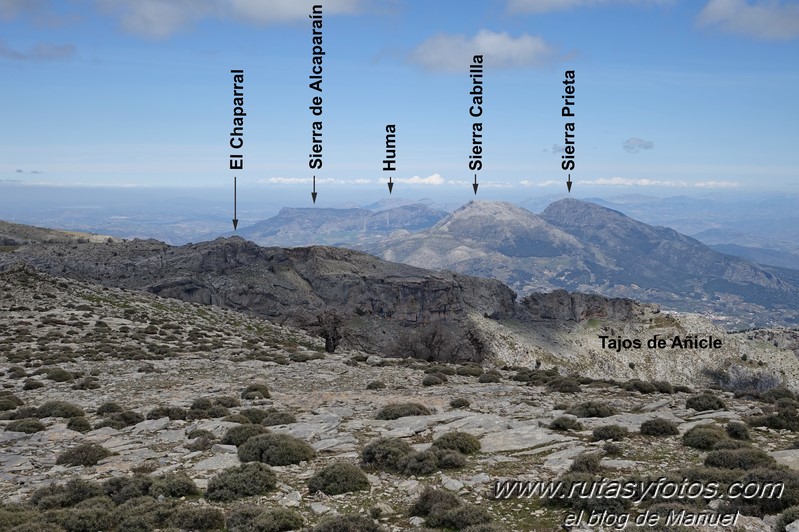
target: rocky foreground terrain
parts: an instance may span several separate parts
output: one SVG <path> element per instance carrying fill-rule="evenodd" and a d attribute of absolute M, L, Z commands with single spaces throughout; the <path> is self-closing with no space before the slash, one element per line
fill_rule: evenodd
<path fill-rule="evenodd" d="M 734 526 L 690 526 L 684 530 L 781 530 L 799 514 L 799 464 L 797 403 L 791 391 L 774 381 L 770 392 L 738 393 L 643 380 L 610 381 L 571 375 L 547 361 L 518 368 L 500 361 L 461 365 L 382 357 L 344 349 L 325 354 L 322 339 L 239 312 L 48 275 L 24 265 L 0 273 L 0 361 L 2 368 L 0 395 L 0 530 L 38 531 L 83 530 L 403 530 L 407 529 L 535 531 L 560 530 L 571 512 L 664 513 L 681 506 L 672 500 L 647 498 L 639 504 L 610 499 L 569 499 L 546 503 L 537 497 L 494 498 L 496 481 L 610 478 L 642 481 L 662 476 L 728 485 L 738 480 L 785 481 L 782 497 L 740 503 L 713 498 L 684 503 L 688 511 L 737 516 Z"/>

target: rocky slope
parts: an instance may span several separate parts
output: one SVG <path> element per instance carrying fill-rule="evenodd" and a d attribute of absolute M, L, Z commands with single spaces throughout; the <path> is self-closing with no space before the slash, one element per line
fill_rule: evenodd
<path fill-rule="evenodd" d="M 773 404 L 716 390 L 710 393 L 722 401 L 713 410 L 699 411 L 686 405 L 696 392 L 659 385 L 658 391 L 635 381 L 628 383 L 571 379 L 569 386 L 546 361 L 537 370 L 507 366 L 459 366 L 406 359 L 387 359 L 348 349 L 325 355 L 321 340 L 243 313 L 53 276 L 22 266 L 0 272 L 0 382 L 3 388 L 0 428 L 0 528 L 12 530 L 151 530 L 159 526 L 179 530 L 213 530 L 278 509 L 292 510 L 305 530 L 326 531 L 324 520 L 336 515 L 360 515 L 367 524 L 354 530 L 444 529 L 434 516 L 413 516 L 410 508 L 428 486 L 459 497 L 461 523 L 491 521 L 478 530 L 518 532 L 560 530 L 567 517 L 581 508 L 581 501 L 545 505 L 538 497 L 495 497 L 496 481 L 553 481 L 589 460 L 584 455 L 600 457 L 592 475 L 632 481 L 646 480 L 654 472 L 701 480 L 744 477 L 747 472 L 703 466 L 712 452 L 684 445 L 682 436 L 695 426 L 718 427 L 774 410 Z M 219 476 L 242 465 L 240 447 L 222 442 L 229 429 L 254 424 L 248 415 L 280 411 L 282 423 L 264 429 L 272 433 L 290 435 L 312 445 L 314 456 L 296 463 L 270 466 L 277 479 L 274 488 L 221 501 L 210 493 Z M 799 456 L 792 431 L 750 427 L 750 445 L 767 453 L 766 467 L 790 485 L 786 499 L 762 514 L 752 506 L 737 518 L 735 527 L 695 527 L 691 530 L 772 530 L 782 509 L 799 501 Z M 481 448 L 454 466 L 415 465 L 404 472 L 363 464 L 364 448 L 378 438 L 396 438 L 423 454 L 435 439 L 454 431 L 475 436 Z M 362 468 L 368 482 L 357 491 L 334 495 L 310 491 L 311 479 L 327 466 L 343 461 Z M 556 320 L 557 299 L 569 299 L 575 316 L 598 316 L 592 299 L 560 293 L 528 302 L 543 319 Z M 381 407 L 410 401 L 424 405 L 430 413 L 388 420 L 377 419 Z M 105 456 L 85 465 L 63 464 L 62 454 L 85 444 L 100 445 Z M 576 417 L 563 411 L 590 401 L 612 408 L 607 417 Z M 679 433 L 671 435 L 642 435 L 643 425 L 656 418 L 671 421 Z M 594 439 L 593 430 L 608 425 L 623 427 L 628 433 L 615 443 Z M 694 507 L 709 514 L 737 512 L 720 500 L 707 500 Z M 83 414 L 55 414 L 48 401 L 66 401 Z M 645 512 L 651 502 L 630 505 L 632 515 Z M 251 384 L 267 387 L 254 396 L 243 393 Z M 21 417 L 28 419 L 26 432 L 12 430 Z M 580 424 L 558 429 L 558 417 Z"/>

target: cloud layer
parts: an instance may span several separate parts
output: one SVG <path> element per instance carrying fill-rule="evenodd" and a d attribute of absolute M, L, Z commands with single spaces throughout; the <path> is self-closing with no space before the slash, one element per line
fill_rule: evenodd
<path fill-rule="evenodd" d="M 22 61 L 47 61 L 62 60 L 70 58 L 75 55 L 75 46 L 71 44 L 58 45 L 49 43 L 38 43 L 27 50 L 19 50 L 11 47 L 0 38 L 0 57 Z"/>
<path fill-rule="evenodd" d="M 590 7 L 615 4 L 620 5 L 652 5 L 673 3 L 673 0 L 508 0 L 508 11 L 515 13 L 541 13 L 566 10 L 581 7 Z"/>
<path fill-rule="evenodd" d="M 736 188 L 740 183 L 728 181 L 707 181 L 693 182 L 669 180 L 634 179 L 618 177 L 611 177 L 609 178 L 600 178 L 593 180 L 581 180 L 576 183 L 583 185 L 606 186 L 650 186 L 680 188 Z"/>
<path fill-rule="evenodd" d="M 489 30 L 480 30 L 475 36 L 470 38 L 463 35 L 439 34 L 428 39 L 416 47 L 410 55 L 410 60 L 431 71 L 463 71 L 467 69 L 474 55 L 483 54 L 487 68 L 535 67 L 549 64 L 557 55 L 555 50 L 540 37 L 524 34 L 518 37 L 513 37 L 506 33 L 493 32 Z"/>
<path fill-rule="evenodd" d="M 799 5 L 778 0 L 758 1 L 751 3 L 746 0 L 710 0 L 699 16 L 698 21 L 701 26 L 717 26 L 726 31 L 763 39 L 784 40 L 793 39 L 799 37 Z"/>

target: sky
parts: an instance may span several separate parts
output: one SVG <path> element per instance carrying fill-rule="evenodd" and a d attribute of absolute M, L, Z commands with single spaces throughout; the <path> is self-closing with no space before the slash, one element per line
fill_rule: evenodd
<path fill-rule="evenodd" d="M 470 195 L 475 174 L 468 166 L 474 121 L 482 123 L 480 191 L 502 197 L 566 191 L 567 173 L 575 185 L 573 191 L 674 191 L 799 192 L 799 2 L 771 0 L 328 0 L 0 0 L 0 181 L 61 186 L 154 187 L 230 187 L 235 175 L 241 195 L 255 189 L 310 192 L 314 175 L 320 194 L 385 196 L 390 174 L 397 190 Z M 313 44 L 310 14 L 313 4 L 322 4 L 323 75 L 320 94 L 309 87 Z M 232 68 L 244 70 L 244 146 L 238 151 L 229 146 L 234 104 Z M 483 115 L 478 119 L 470 116 L 472 81 L 468 75 L 472 55 L 483 55 Z M 396 124 L 397 172 L 383 172 L 386 124 Z M 561 169 L 566 121 L 574 122 L 574 171 Z M 575 71 L 574 118 L 562 117 L 565 71 Z M 322 169 L 311 169 L 312 122 L 322 119 Z M 315 95 L 323 98 L 322 117 L 314 117 L 309 107 Z M 244 155 L 244 170 L 229 169 L 230 153 Z"/>

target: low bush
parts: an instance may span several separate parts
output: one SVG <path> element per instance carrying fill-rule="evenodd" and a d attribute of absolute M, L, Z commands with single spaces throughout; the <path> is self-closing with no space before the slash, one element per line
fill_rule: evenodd
<path fill-rule="evenodd" d="M 714 395 L 708 393 L 704 393 L 689 398 L 686 402 L 686 408 L 690 408 L 699 411 L 719 410 L 725 408 L 725 405 L 723 401 Z"/>
<path fill-rule="evenodd" d="M 454 450 L 467 455 L 477 453 L 481 447 L 479 440 L 469 433 L 457 431 L 452 431 L 441 435 L 432 443 L 432 447 L 439 449 L 445 449 Z"/>
<path fill-rule="evenodd" d="M 450 406 L 453 408 L 458 408 L 456 409 L 464 408 L 468 408 L 470 405 L 470 401 L 464 398 L 455 398 L 450 401 Z"/>
<path fill-rule="evenodd" d="M 588 401 L 586 402 L 580 403 L 566 410 L 566 413 L 574 415 L 581 418 L 597 417 L 599 418 L 608 417 L 613 415 L 617 412 L 610 405 L 597 401 Z"/>
<path fill-rule="evenodd" d="M 112 529 L 116 523 L 115 522 L 113 508 L 99 504 L 86 507 L 76 507 L 48 512 L 46 516 L 47 520 L 58 525 L 69 532 L 104 530 Z"/>
<path fill-rule="evenodd" d="M 187 416 L 187 412 L 184 408 L 172 406 L 160 406 L 151 410 L 147 415 L 147 419 L 152 420 L 159 419 L 167 417 L 171 420 L 185 420 Z"/>
<path fill-rule="evenodd" d="M 111 455 L 111 453 L 103 447 L 94 443 L 81 444 L 58 455 L 55 463 L 59 465 L 81 466 L 91 466 L 95 465 L 101 460 Z"/>
<path fill-rule="evenodd" d="M 776 523 L 774 528 L 775 532 L 787 532 L 787 526 L 799 519 L 799 506 L 794 506 L 787 509 L 781 513 Z"/>
<path fill-rule="evenodd" d="M 797 399 L 794 393 L 790 390 L 784 387 L 776 387 L 778 388 L 773 388 L 765 392 L 760 395 L 761 400 L 766 401 L 764 402 L 774 403 L 778 400 L 784 398 L 793 399 Z"/>
<path fill-rule="evenodd" d="M 29 434 L 45 430 L 45 426 L 36 418 L 25 418 L 13 421 L 7 425 L 5 431 L 21 432 Z"/>
<path fill-rule="evenodd" d="M 584 453 L 575 457 L 569 469 L 570 472 L 596 474 L 601 470 L 601 456 L 597 453 Z"/>
<path fill-rule="evenodd" d="M 238 455 L 242 462 L 259 461 L 274 466 L 295 464 L 312 459 L 315 455 L 313 448 L 306 442 L 286 434 L 273 434 L 269 433 L 250 438 L 245 443 L 238 447 Z"/>
<path fill-rule="evenodd" d="M 0 394 L 0 411 L 6 411 L 13 410 L 18 407 L 23 405 L 24 403 L 20 398 L 13 394 L 9 392 L 4 393 Z"/>
<path fill-rule="evenodd" d="M 683 385 L 677 385 L 673 387 L 674 391 L 674 393 L 693 393 L 693 391 L 689 386 Z"/>
<path fill-rule="evenodd" d="M 101 404 L 96 411 L 97 415 L 104 416 L 112 413 L 121 412 L 125 409 L 122 406 L 114 402 L 106 402 Z"/>
<path fill-rule="evenodd" d="M 200 491 L 193 480 L 184 473 L 168 473 L 160 477 L 153 479 L 152 483 L 149 489 L 149 495 L 155 498 L 166 497 L 178 498 L 182 497 L 198 495 Z"/>
<path fill-rule="evenodd" d="M 247 386 L 241 393 L 241 397 L 248 400 L 259 399 L 267 399 L 271 397 L 267 385 L 263 383 L 252 383 Z"/>
<path fill-rule="evenodd" d="M 744 424 L 740 422 L 733 422 L 728 423 L 725 428 L 726 431 L 729 437 L 738 440 L 750 440 L 750 436 L 748 427 Z"/>
<path fill-rule="evenodd" d="M 640 429 L 640 434 L 648 436 L 670 436 L 679 434 L 679 430 L 675 423 L 663 418 L 653 418 L 642 423 Z"/>
<path fill-rule="evenodd" d="M 220 509 L 204 506 L 197 506 L 183 505 L 176 509 L 170 520 L 170 524 L 175 527 L 186 530 L 218 530 L 223 528 L 225 524 L 224 514 Z"/>
<path fill-rule="evenodd" d="M 119 505 L 138 497 L 142 497 L 148 494 L 153 482 L 153 478 L 143 475 L 137 474 L 132 476 L 116 477 L 111 478 L 102 483 L 103 492 L 113 500 L 115 504 Z"/>
<path fill-rule="evenodd" d="M 650 394 L 658 391 L 655 385 L 649 382 L 642 381 L 638 379 L 633 379 L 626 382 L 622 385 L 623 389 L 630 391 L 637 391 L 642 394 Z"/>
<path fill-rule="evenodd" d="M 256 507 L 246 507 L 243 509 L 235 510 L 227 520 L 227 529 L 231 532 L 281 532 L 302 529 L 304 522 L 302 516 L 296 511 L 285 508 L 278 507 L 266 510 Z"/>
<path fill-rule="evenodd" d="M 555 419 L 548 425 L 551 430 L 562 431 L 580 431 L 584 428 L 582 424 L 573 417 L 565 416 L 560 416 Z"/>
<path fill-rule="evenodd" d="M 57 508 L 63 508 L 73 506 L 83 501 L 95 498 L 103 495 L 104 493 L 100 485 L 92 482 L 80 479 L 73 479 L 64 484 L 51 484 L 38 489 L 34 491 L 29 500 L 31 504 L 41 510 L 45 510 Z"/>
<path fill-rule="evenodd" d="M 39 407 L 37 411 L 37 417 L 41 418 L 52 417 L 68 418 L 77 417 L 81 417 L 85 415 L 84 411 L 79 406 L 65 401 L 52 400 L 46 402 Z"/>
<path fill-rule="evenodd" d="M 441 385 L 444 381 L 438 376 L 434 374 L 428 374 L 423 378 L 422 383 L 423 386 L 430 386 Z"/>
<path fill-rule="evenodd" d="M 494 371 L 490 371 L 480 375 L 477 379 L 479 383 L 497 383 L 501 382 L 501 375 Z"/>
<path fill-rule="evenodd" d="M 375 380 L 377 381 L 371 381 L 371 382 L 367 384 L 366 389 L 369 390 L 373 390 L 382 389 L 386 388 L 386 387 L 385 383 L 379 380 Z"/>
<path fill-rule="evenodd" d="M 716 444 L 726 439 L 726 434 L 720 428 L 712 426 L 700 425 L 692 428 L 685 433 L 682 439 L 683 445 L 702 450 L 712 450 Z"/>
<path fill-rule="evenodd" d="M 426 486 L 422 492 L 412 504 L 409 513 L 411 516 L 428 517 L 434 509 L 443 513 L 444 512 L 459 507 L 461 503 L 460 499 L 454 494 L 448 491 L 439 490 Z"/>
<path fill-rule="evenodd" d="M 466 457 L 460 452 L 453 450 L 447 450 L 439 449 L 434 451 L 437 461 L 437 467 L 440 469 L 458 469 L 464 467 L 466 464 Z"/>
<path fill-rule="evenodd" d="M 239 498 L 257 495 L 264 495 L 275 488 L 277 481 L 275 473 L 266 464 L 256 463 L 247 463 L 240 466 L 227 469 L 223 471 L 209 481 L 205 497 L 214 501 L 229 501 Z"/>
<path fill-rule="evenodd" d="M 621 445 L 611 442 L 607 442 L 603 447 L 603 451 L 609 456 L 619 456 L 623 454 L 623 449 Z"/>
<path fill-rule="evenodd" d="M 397 469 L 402 473 L 408 475 L 428 475 L 434 473 L 439 469 L 438 464 L 438 459 L 435 453 L 429 450 L 419 452 L 413 451 L 398 460 Z"/>
<path fill-rule="evenodd" d="M 799 505 L 799 473 L 788 469 L 757 468 L 749 471 L 738 481 L 745 485 L 753 484 L 758 486 L 764 496 L 749 499 L 743 498 L 731 502 L 731 509 L 740 511 L 746 515 L 753 515 L 759 517 L 776 514 L 787 510 L 791 507 Z M 775 492 L 769 492 L 774 488 Z"/>
<path fill-rule="evenodd" d="M 221 396 L 213 398 L 215 405 L 219 405 L 227 408 L 231 408 L 236 407 L 241 405 L 241 402 L 237 398 L 230 396 Z"/>
<path fill-rule="evenodd" d="M 239 414 L 247 418 L 250 423 L 256 424 L 260 424 L 263 420 L 268 414 L 267 410 L 259 408 L 248 408 L 240 410 Z"/>
<path fill-rule="evenodd" d="M 600 441 L 609 440 L 620 441 L 626 438 L 629 433 L 627 428 L 619 425 L 604 425 L 594 429 L 592 435 L 592 441 Z"/>
<path fill-rule="evenodd" d="M 363 471 L 355 465 L 345 461 L 338 461 L 327 466 L 313 475 L 308 481 L 309 492 L 312 494 L 320 491 L 328 495 L 336 495 L 358 491 L 368 490 L 370 486 L 369 481 Z"/>
<path fill-rule="evenodd" d="M 704 461 L 704 466 L 726 469 L 742 469 L 747 470 L 759 468 L 767 468 L 776 466 L 776 461 L 770 455 L 759 449 L 751 448 L 742 448 L 738 449 L 728 449 L 716 450 L 709 452 Z"/>
<path fill-rule="evenodd" d="M 61 368 L 56 367 L 48 370 L 46 374 L 46 378 L 55 382 L 69 382 L 74 380 L 75 376 L 70 372 Z"/>
<path fill-rule="evenodd" d="M 651 383 L 656 389 L 660 393 L 671 394 L 675 393 L 674 387 L 667 381 L 652 381 Z"/>
<path fill-rule="evenodd" d="M 232 427 L 227 430 L 222 438 L 221 443 L 227 445 L 231 445 L 240 446 L 252 437 L 262 435 L 268 431 L 260 425 L 246 424 Z"/>
<path fill-rule="evenodd" d="M 288 412 L 280 411 L 273 409 L 269 409 L 268 413 L 260 423 L 264 426 L 274 426 L 294 423 L 297 421 L 294 415 Z"/>
<path fill-rule="evenodd" d="M 479 377 L 484 374 L 484 370 L 481 366 L 472 364 L 468 364 L 466 365 L 460 366 L 456 369 L 455 373 L 458 375 L 463 376 Z"/>
<path fill-rule="evenodd" d="M 399 471 L 399 461 L 405 456 L 414 451 L 407 442 L 398 438 L 380 438 L 367 444 L 364 448 L 361 454 L 361 458 L 364 464 L 373 466 L 381 470 L 394 471 Z"/>
<path fill-rule="evenodd" d="M 385 406 L 379 410 L 376 417 L 381 420 L 392 420 L 409 416 L 430 415 L 431 411 L 423 405 L 416 403 L 393 403 Z"/>
<path fill-rule="evenodd" d="M 566 393 L 576 393 L 581 391 L 580 383 L 575 379 L 571 377 L 559 377 L 550 381 L 547 385 L 549 389 L 555 392 Z"/>
<path fill-rule="evenodd" d="M 312 532 L 379 532 L 380 528 L 372 519 L 355 514 L 342 514 L 323 518 L 317 526 L 312 529 Z"/>
<path fill-rule="evenodd" d="M 23 383 L 23 390 L 31 390 L 41 388 L 45 386 L 43 383 L 35 379 L 27 378 Z"/>

